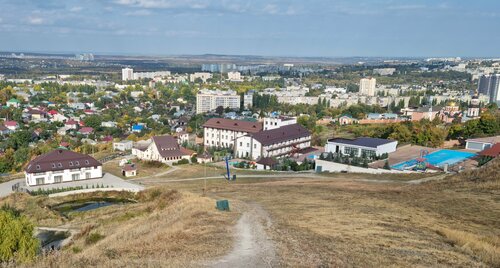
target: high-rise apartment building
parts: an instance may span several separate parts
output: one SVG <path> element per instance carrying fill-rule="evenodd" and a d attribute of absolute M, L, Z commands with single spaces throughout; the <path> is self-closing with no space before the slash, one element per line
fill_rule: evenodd
<path fill-rule="evenodd" d="M 484 75 L 479 78 L 478 87 L 478 93 L 489 96 L 489 102 L 491 103 L 495 103 L 500 104 L 500 74 L 493 74 L 491 75 Z"/>
<path fill-rule="evenodd" d="M 216 90 L 210 90 L 204 89 L 197 93 L 197 101 L 196 110 L 197 114 L 205 113 L 207 112 L 214 111 L 217 107 L 221 106 L 225 108 L 236 109 L 234 110 L 240 109 L 240 102 L 241 98 L 235 91 L 231 90 L 226 91 Z"/>
<path fill-rule="evenodd" d="M 359 92 L 360 94 L 370 96 L 375 96 L 375 92 L 376 80 L 375 78 L 362 78 L 360 81 Z"/>
<path fill-rule="evenodd" d="M 122 71 L 122 80 L 125 81 L 130 80 L 134 80 L 134 76 L 133 69 L 131 68 L 123 68 Z"/>

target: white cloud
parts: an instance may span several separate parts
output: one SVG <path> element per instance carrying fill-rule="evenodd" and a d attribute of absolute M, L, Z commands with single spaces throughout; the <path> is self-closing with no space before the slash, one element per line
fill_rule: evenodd
<path fill-rule="evenodd" d="M 427 7 L 424 5 L 397 5 L 395 6 L 391 6 L 387 7 L 387 9 L 392 10 L 411 10 L 424 9 Z"/>
<path fill-rule="evenodd" d="M 45 23 L 45 20 L 44 19 L 40 17 L 36 17 L 32 16 L 27 18 L 27 22 L 32 25 L 41 25 Z"/>
<path fill-rule="evenodd" d="M 79 6 L 77 6 L 70 8 L 69 11 L 72 12 L 78 12 L 82 10 L 83 8 Z"/>
<path fill-rule="evenodd" d="M 270 14 L 277 14 L 279 11 L 279 9 L 277 5 L 273 4 L 270 4 L 266 5 L 263 9 L 264 12 Z"/>
<path fill-rule="evenodd" d="M 139 7 L 146 8 L 170 8 L 174 7 L 174 5 L 171 1 L 163 0 L 116 0 L 115 3 L 122 5 Z"/>
<path fill-rule="evenodd" d="M 125 15 L 130 16 L 148 16 L 152 14 L 152 12 L 148 10 L 144 9 L 139 10 L 133 11 L 132 11 L 125 13 Z"/>

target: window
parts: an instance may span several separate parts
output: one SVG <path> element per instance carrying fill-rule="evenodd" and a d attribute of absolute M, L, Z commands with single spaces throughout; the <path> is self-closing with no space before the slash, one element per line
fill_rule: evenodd
<path fill-rule="evenodd" d="M 373 150 L 366 149 L 362 149 L 361 152 L 361 156 L 367 158 L 374 158 L 376 156 L 376 152 Z"/>
<path fill-rule="evenodd" d="M 240 142 L 240 146 L 242 146 L 242 142 Z"/>
<path fill-rule="evenodd" d="M 69 162 L 69 166 L 73 166 L 73 162 L 71 162 L 73 161 Z"/>
<path fill-rule="evenodd" d="M 36 165 L 36 169 L 39 170 L 41 169 L 40 165 Z"/>
<path fill-rule="evenodd" d="M 247 147 L 250 147 L 250 145 L 251 144 L 247 143 Z"/>
<path fill-rule="evenodd" d="M 85 175 L 86 179 L 90 179 L 91 177 L 91 173 L 90 172 L 86 172 Z"/>
<path fill-rule="evenodd" d="M 88 159 L 87 161 L 86 159 L 85 162 L 88 166 L 89 162 Z"/>
<path fill-rule="evenodd" d="M 52 168 L 56 168 L 56 164 L 54 163 L 52 163 Z"/>
<path fill-rule="evenodd" d="M 72 180 L 79 180 L 80 178 L 80 174 L 72 174 Z"/>
<path fill-rule="evenodd" d="M 79 161 L 75 161 L 75 165 L 77 166 L 81 165 L 79 163 Z"/>
<path fill-rule="evenodd" d="M 36 185 L 41 185 L 45 184 L 44 179 L 44 177 L 40 177 L 35 179 L 36 181 Z"/>
<path fill-rule="evenodd" d="M 62 163 L 58 163 L 58 167 L 61 168 L 62 168 Z"/>
<path fill-rule="evenodd" d="M 257 144 L 254 144 L 254 148 L 255 150 L 257 146 L 255 145 Z"/>
<path fill-rule="evenodd" d="M 54 182 L 57 183 L 61 183 L 62 181 L 62 176 L 60 175 L 56 176 L 54 176 Z"/>
<path fill-rule="evenodd" d="M 345 153 L 345 154 L 353 156 L 358 156 L 359 149 L 357 148 L 349 147 L 345 147 L 344 151 Z"/>

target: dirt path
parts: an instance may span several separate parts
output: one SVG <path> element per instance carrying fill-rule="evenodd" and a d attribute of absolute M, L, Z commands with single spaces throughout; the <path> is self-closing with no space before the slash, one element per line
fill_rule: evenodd
<path fill-rule="evenodd" d="M 257 204 L 252 203 L 250 204 L 245 204 L 245 210 L 235 227 L 235 243 L 232 250 L 226 255 L 208 265 L 210 267 L 273 267 L 277 266 L 276 250 L 273 242 L 267 234 L 266 229 L 270 228 L 272 224 L 269 216 L 263 208 Z"/>

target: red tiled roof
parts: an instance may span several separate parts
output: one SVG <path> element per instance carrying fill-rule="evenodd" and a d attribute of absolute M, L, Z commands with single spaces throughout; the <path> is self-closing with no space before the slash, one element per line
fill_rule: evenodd
<path fill-rule="evenodd" d="M 311 135 L 309 131 L 299 124 L 291 124 L 275 129 L 268 130 L 252 134 L 251 135 L 254 139 L 258 141 L 264 146 L 281 143 L 287 141 L 307 137 Z"/>
<path fill-rule="evenodd" d="M 136 168 L 135 164 L 129 164 L 125 165 L 122 169 L 124 171 L 132 171 L 137 170 L 137 166 Z"/>
<path fill-rule="evenodd" d="M 83 127 L 78 131 L 83 134 L 87 133 L 91 133 L 95 130 L 91 127 Z"/>
<path fill-rule="evenodd" d="M 15 121 L 5 121 L 4 124 L 5 126 L 9 126 L 13 127 L 18 125 L 19 124 Z"/>
<path fill-rule="evenodd" d="M 51 171 L 56 171 L 68 169 L 74 169 L 86 167 L 95 167 L 103 165 L 91 156 L 62 149 L 57 149 L 48 153 L 41 155 L 29 162 L 29 163 L 25 170 L 28 173 L 35 173 Z"/>
<path fill-rule="evenodd" d="M 64 123 L 67 125 L 74 125 L 78 124 L 78 122 L 72 119 L 70 119 Z"/>
<path fill-rule="evenodd" d="M 184 148 L 180 147 L 177 141 L 174 137 L 169 135 L 164 135 L 166 136 L 156 136 L 152 137 L 152 141 L 155 145 L 159 153 L 163 158 L 170 157 L 177 157 L 186 155 L 190 154 L 183 150 Z"/>
<path fill-rule="evenodd" d="M 254 133 L 260 132 L 262 129 L 262 123 L 258 122 L 252 122 L 239 120 L 235 120 L 222 118 L 211 118 L 202 126 L 205 127 L 221 129 L 243 132 Z"/>
<path fill-rule="evenodd" d="M 483 156 L 498 157 L 500 154 L 500 143 L 496 143 L 491 147 L 480 152 L 479 155 Z"/>

